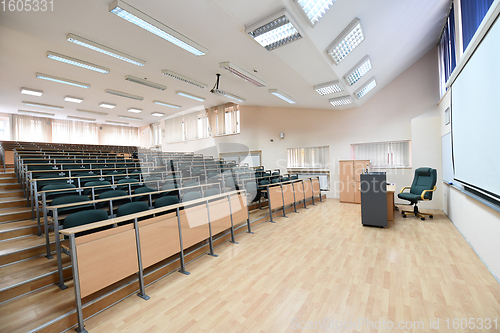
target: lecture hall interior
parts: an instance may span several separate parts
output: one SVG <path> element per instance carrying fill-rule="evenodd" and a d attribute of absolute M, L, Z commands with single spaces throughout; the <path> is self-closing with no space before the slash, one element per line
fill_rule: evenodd
<path fill-rule="evenodd" d="M 193 0 L 189 1 L 117 0 L 3 0 L 0 9 L 0 332 L 183 332 L 258 332 L 500 332 L 500 178 L 498 174 L 500 137 L 497 77 L 500 73 L 500 0 Z"/>

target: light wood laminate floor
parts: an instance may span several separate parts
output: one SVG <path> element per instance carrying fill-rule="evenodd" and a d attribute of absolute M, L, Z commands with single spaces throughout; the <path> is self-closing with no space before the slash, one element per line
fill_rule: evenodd
<path fill-rule="evenodd" d="M 434 211 L 434 219 L 402 218 L 400 213 L 395 212 L 395 221 L 386 229 L 362 227 L 360 221 L 360 206 L 329 199 L 309 209 L 288 214 L 289 218 L 276 218 L 277 224 L 267 223 L 254 228 L 255 235 L 243 234 L 237 237 L 238 244 L 225 243 L 215 250 L 219 257 L 204 256 L 187 265 L 190 276 L 174 273 L 146 288 L 149 302 L 134 295 L 86 321 L 86 329 L 93 333 L 106 332 L 293 332 L 498 332 L 493 321 L 490 329 L 486 329 L 486 318 L 500 320 L 500 286 L 460 233 L 442 212 Z M 453 329 L 454 318 L 467 320 L 467 329 Z M 357 323 L 356 327 L 331 328 L 346 320 Z M 483 319 L 483 330 L 477 329 L 479 322 L 478 318 Z M 405 326 L 411 329 L 399 329 L 400 321 Z M 468 318 L 474 318 L 475 330 Z M 431 318 L 436 329 L 429 328 Z M 376 330 L 377 320 L 382 327 Z M 439 329 L 435 326 L 439 317 Z M 364 324 L 363 319 L 373 323 Z"/>

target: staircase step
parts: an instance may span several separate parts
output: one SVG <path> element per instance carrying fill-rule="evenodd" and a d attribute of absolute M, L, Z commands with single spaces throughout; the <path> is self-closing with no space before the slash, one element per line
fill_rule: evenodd
<path fill-rule="evenodd" d="M 45 236 L 30 235 L 28 236 L 6 240 L 0 242 L 0 267 L 7 264 L 26 259 L 46 254 L 45 241 Z M 55 251 L 55 238 L 52 232 L 49 239 L 51 244 L 51 251 Z"/>
<path fill-rule="evenodd" d="M 18 183 L 18 181 L 16 177 L 8 177 L 10 178 L 4 177 L 0 177 L 0 184 L 9 183 Z"/>
<path fill-rule="evenodd" d="M 15 221 L 26 219 L 28 219 L 32 217 L 31 208 L 29 207 L 16 207 L 12 208 L 8 208 L 0 209 L 0 222 Z"/>
<path fill-rule="evenodd" d="M 29 220 L 24 220 L 12 222 L 0 223 L 0 241 L 23 236 L 37 234 L 38 230 L 37 223 L 35 220 L 27 219 Z M 43 223 L 41 229 L 42 233 L 44 229 Z"/>
<path fill-rule="evenodd" d="M 16 176 L 15 172 L 0 172 L 0 178 L 15 178 Z M 3 168 L 0 169 L 1 170 L 3 171 Z"/>
<path fill-rule="evenodd" d="M 6 208 L 19 207 L 27 207 L 27 202 L 26 198 L 20 197 L 9 197 L 7 198 L 0 198 L 0 209 Z"/>
<path fill-rule="evenodd" d="M 20 189 L 15 189 L 13 190 L 0 190 L 0 198 L 18 197 L 20 196 L 21 198 L 23 195 L 23 191 Z"/>
<path fill-rule="evenodd" d="M 10 182 L 12 183 L 6 183 L 0 184 L 0 191 L 9 190 L 16 190 L 21 189 L 21 185 L 19 183 L 15 182 L 14 183 Z"/>
<path fill-rule="evenodd" d="M 7 265 L 0 268 L 1 275 L 0 276 L 0 303 L 7 301 L 19 296 L 24 295 L 39 289 L 58 282 L 57 263 L 55 258 L 49 260 L 43 256 L 37 257 Z M 72 277 L 70 258 L 64 254 L 62 258 L 64 275 L 65 279 Z"/>

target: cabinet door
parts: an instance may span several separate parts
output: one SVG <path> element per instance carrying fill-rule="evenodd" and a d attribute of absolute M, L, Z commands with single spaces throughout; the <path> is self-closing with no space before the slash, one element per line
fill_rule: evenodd
<path fill-rule="evenodd" d="M 354 182 L 350 181 L 351 182 L 340 182 L 340 202 L 351 203 L 353 203 L 355 198 L 354 197 Z"/>
<path fill-rule="evenodd" d="M 353 181 L 353 161 L 340 161 L 339 164 L 339 178 L 340 182 L 348 182 Z"/>
<path fill-rule="evenodd" d="M 358 160 L 354 161 L 354 181 L 359 182 L 360 180 L 360 175 L 366 167 L 370 164 L 370 161 L 368 160 Z"/>
<path fill-rule="evenodd" d="M 360 182 L 354 182 L 354 202 L 360 205 L 361 201 Z"/>

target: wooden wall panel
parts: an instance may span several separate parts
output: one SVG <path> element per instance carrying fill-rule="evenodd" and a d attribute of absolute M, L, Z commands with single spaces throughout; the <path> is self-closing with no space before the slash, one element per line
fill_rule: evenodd
<path fill-rule="evenodd" d="M 298 202 L 305 199 L 305 194 L 303 186 L 303 182 L 305 181 L 299 181 L 293 183 L 295 194 L 295 198 L 296 202 Z"/>
<path fill-rule="evenodd" d="M 235 225 L 248 219 L 248 211 L 246 198 L 243 194 L 239 194 L 237 195 L 232 195 L 231 198 L 231 205 L 233 220 L 233 224 Z"/>
<path fill-rule="evenodd" d="M 285 205 L 293 204 L 294 202 L 294 189 L 292 184 L 290 183 L 291 184 L 286 184 L 282 186 L 284 201 Z"/>
<path fill-rule="evenodd" d="M 207 209 L 205 204 L 186 209 L 182 211 L 180 215 L 181 223 L 181 227 L 183 242 L 183 248 L 185 249 L 197 243 L 209 238 L 209 231 L 207 215 Z"/>
<path fill-rule="evenodd" d="M 213 235 L 217 234 L 225 230 L 231 228 L 231 219 L 228 199 L 225 198 L 209 203 L 209 208 L 211 224 L 212 234 Z"/>
<path fill-rule="evenodd" d="M 320 187 L 319 179 L 315 178 L 313 178 L 312 181 L 312 186 L 313 194 L 315 195 L 319 195 L 321 194 Z"/>
<path fill-rule="evenodd" d="M 282 193 L 280 186 L 272 186 L 268 188 L 269 190 L 269 197 L 271 201 L 271 209 L 275 209 L 279 208 L 283 206 L 283 202 Z"/>
<path fill-rule="evenodd" d="M 119 233 L 82 244 L 77 246 L 77 255 L 82 299 L 83 298 L 126 277 L 138 272 L 138 262 L 135 235 L 135 230 L 130 229 Z M 122 228 L 126 229 L 127 225 Z"/>
<path fill-rule="evenodd" d="M 169 213 L 162 220 L 139 226 L 139 232 L 141 243 L 141 250 L 143 265 L 144 268 L 148 267 L 179 252 L 180 252 L 180 246 L 178 228 L 178 223 L 176 215 L 168 217 Z M 157 219 L 163 218 L 163 216 L 154 218 Z"/>
<path fill-rule="evenodd" d="M 312 188 L 310 179 L 306 179 L 303 181 L 304 187 L 304 193 L 306 198 L 310 198 L 312 195 Z"/>

